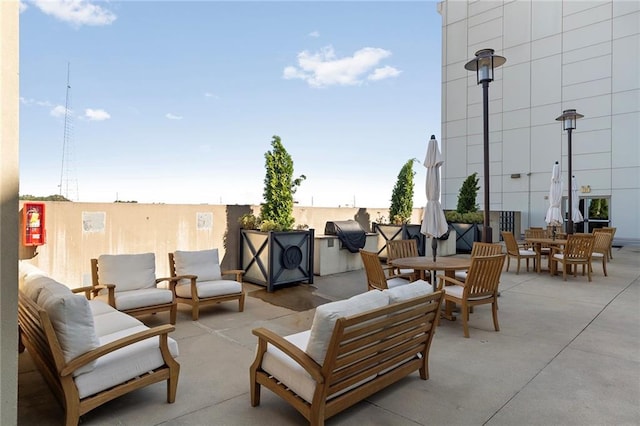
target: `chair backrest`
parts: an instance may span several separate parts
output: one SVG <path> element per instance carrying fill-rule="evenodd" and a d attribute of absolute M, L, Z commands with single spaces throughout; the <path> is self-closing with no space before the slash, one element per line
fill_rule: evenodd
<path fill-rule="evenodd" d="M 589 259 L 592 253 L 595 240 L 595 236 L 592 234 L 577 233 L 579 234 L 571 234 L 568 236 L 567 243 L 563 252 L 564 257 L 570 260 L 573 259 L 577 260 L 580 259 Z"/>
<path fill-rule="evenodd" d="M 377 289 L 383 290 L 388 288 L 387 283 L 387 279 L 383 268 L 377 253 L 366 251 L 362 249 L 359 249 L 365 271 L 368 286 L 368 290 Z"/>
<path fill-rule="evenodd" d="M 593 250 L 594 253 L 600 253 L 606 256 L 608 255 L 612 237 L 612 233 L 606 232 L 593 232 L 594 237 L 594 241 Z"/>
<path fill-rule="evenodd" d="M 173 253 L 169 253 L 169 257 L 170 273 L 171 277 L 186 275 L 196 275 L 198 282 L 220 280 L 222 277 L 219 259 L 218 249 L 208 249 L 210 250 L 188 251 L 182 251 L 178 250 Z M 189 283 L 189 280 L 180 280 L 179 284 L 184 284 Z"/>
<path fill-rule="evenodd" d="M 154 253 L 136 254 L 102 255 L 95 259 L 91 259 L 92 279 L 93 286 L 100 284 L 114 284 L 116 292 L 123 291 L 136 290 L 155 287 L 157 283 L 155 275 L 155 257 Z"/>
<path fill-rule="evenodd" d="M 611 235 L 611 239 L 613 239 L 614 235 L 615 235 L 616 229 L 615 227 L 603 227 L 601 228 L 596 228 L 591 231 L 595 234 L 600 232 L 607 233 Z"/>
<path fill-rule="evenodd" d="M 502 245 L 498 244 L 479 242 L 474 242 L 472 246 L 471 257 L 478 256 L 487 256 L 494 255 L 502 253 Z"/>
<path fill-rule="evenodd" d="M 530 228 L 526 230 L 525 231 L 525 237 L 528 238 L 547 238 L 549 234 L 548 233 L 545 229 L 539 228 Z"/>
<path fill-rule="evenodd" d="M 517 242 L 513 233 L 508 231 L 502 231 L 501 233 L 508 253 L 513 254 L 518 254 L 519 252 L 519 248 Z"/>
<path fill-rule="evenodd" d="M 472 257 L 470 266 L 465 283 L 465 287 L 463 291 L 463 297 L 469 298 L 486 296 L 495 294 L 497 291 L 506 254 L 498 254 L 496 255 Z"/>
<path fill-rule="evenodd" d="M 398 240 L 391 240 L 387 241 L 386 245 L 387 253 L 387 260 L 388 262 L 394 259 L 402 258 L 407 257 L 415 257 L 419 256 L 418 250 L 417 243 L 415 239 L 400 239 Z"/>

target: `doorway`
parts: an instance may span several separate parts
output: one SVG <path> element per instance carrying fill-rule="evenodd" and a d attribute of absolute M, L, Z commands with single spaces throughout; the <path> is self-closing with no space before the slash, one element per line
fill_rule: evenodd
<path fill-rule="evenodd" d="M 579 197 L 579 209 L 583 216 L 585 222 L 577 223 L 575 225 L 575 231 L 579 233 L 591 233 L 593 229 L 610 226 L 610 218 L 609 214 L 610 206 L 610 196 L 603 197 Z M 567 207 L 568 201 L 567 197 L 563 197 L 564 216 L 567 221 Z"/>

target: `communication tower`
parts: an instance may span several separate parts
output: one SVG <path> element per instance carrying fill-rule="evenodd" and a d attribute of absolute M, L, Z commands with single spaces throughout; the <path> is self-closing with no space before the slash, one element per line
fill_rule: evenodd
<path fill-rule="evenodd" d="M 73 112 L 71 104 L 70 66 L 68 63 L 65 107 L 63 145 L 62 162 L 60 180 L 59 186 L 60 190 L 59 194 L 72 201 L 78 201 L 78 183 L 76 174 L 74 146 L 73 145 Z"/>

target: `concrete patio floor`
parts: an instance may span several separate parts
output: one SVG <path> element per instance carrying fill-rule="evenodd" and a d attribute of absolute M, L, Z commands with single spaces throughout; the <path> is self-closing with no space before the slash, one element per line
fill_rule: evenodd
<path fill-rule="evenodd" d="M 510 271 L 502 274 L 499 310 L 500 332 L 493 331 L 490 305 L 476 307 L 470 319 L 470 338 L 464 339 L 460 322 L 443 320 L 435 335 L 430 354 L 430 380 L 424 381 L 415 373 L 327 421 L 330 425 L 640 425 L 640 246 L 614 249 L 614 257 L 608 265 L 609 277 L 603 277 L 601 265 L 594 263 L 593 282 L 579 275 L 564 282 L 561 276 L 522 271 L 516 276 L 512 260 Z M 315 310 L 298 312 L 272 305 L 254 297 L 247 297 L 244 313 L 237 312 L 237 303 L 226 303 L 202 310 L 199 321 L 192 323 L 187 305 L 180 305 L 176 329 L 172 336 L 179 342 L 181 370 L 176 403 L 166 404 L 166 383 L 155 384 L 121 397 L 94 410 L 82 417 L 82 425 L 298 425 L 306 423 L 302 415 L 264 388 L 260 407 L 250 407 L 248 368 L 254 358 L 256 339 L 251 333 L 252 328 L 266 327 L 284 335 L 308 329 Z M 19 356 L 18 424 L 23 425 L 58 425 L 63 423 L 63 412 L 26 352 Z M 346 298 L 366 290 L 363 270 L 315 278 L 315 294 L 330 300 Z M 168 314 L 140 318 L 148 325 L 168 323 Z M 252 291 L 262 287 L 245 284 L 245 290 Z"/>

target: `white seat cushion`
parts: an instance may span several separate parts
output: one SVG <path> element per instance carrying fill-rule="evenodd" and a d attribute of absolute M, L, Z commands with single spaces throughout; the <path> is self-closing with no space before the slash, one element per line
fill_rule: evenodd
<path fill-rule="evenodd" d="M 592 258 L 603 258 L 605 254 L 597 252 L 593 252 L 592 254 Z"/>
<path fill-rule="evenodd" d="M 94 326 L 96 335 L 100 338 L 119 331 L 145 325 L 142 322 L 132 316 L 114 309 L 111 311 L 94 316 Z"/>
<path fill-rule="evenodd" d="M 155 257 L 154 253 L 145 253 L 141 254 L 103 255 L 98 258 L 98 268 L 99 284 L 114 284 L 116 292 L 135 290 L 147 288 L 152 288 L 156 286 L 155 277 Z"/>
<path fill-rule="evenodd" d="M 335 323 L 338 318 L 345 317 L 353 315 L 384 306 L 389 305 L 389 297 L 387 293 L 382 291 L 375 290 L 360 294 L 347 299 L 329 303 L 319 306 L 316 310 L 310 331 L 309 341 L 305 351 L 317 362 L 322 365 L 324 361 L 327 349 L 334 329 Z"/>
<path fill-rule="evenodd" d="M 522 256 L 534 256 L 538 254 L 533 250 L 529 249 L 519 249 L 519 254 Z"/>
<path fill-rule="evenodd" d="M 236 281 L 219 279 L 221 280 L 198 282 L 196 282 L 197 294 L 199 298 L 203 298 L 240 293 L 242 292 L 242 284 Z M 176 287 L 176 295 L 185 298 L 191 298 L 191 284 L 181 284 Z"/>
<path fill-rule="evenodd" d="M 387 285 L 388 289 L 400 286 L 409 284 L 409 280 L 402 278 L 396 277 L 387 280 Z"/>
<path fill-rule="evenodd" d="M 463 282 L 466 281 L 467 275 L 468 275 L 467 271 L 455 271 L 455 279 L 456 279 Z"/>
<path fill-rule="evenodd" d="M 126 310 L 173 302 L 173 294 L 170 290 L 154 288 L 145 288 L 146 289 L 116 292 L 115 295 L 115 305 L 118 310 Z M 96 299 L 107 302 L 109 297 L 105 294 L 101 294 L 96 297 Z"/>
<path fill-rule="evenodd" d="M 389 295 L 390 303 L 394 303 L 433 293 L 433 288 L 431 284 L 423 280 L 418 280 L 402 286 L 398 286 L 383 291 Z"/>
<path fill-rule="evenodd" d="M 218 280 L 222 278 L 219 260 L 218 249 L 209 249 L 211 250 L 189 251 L 178 251 L 174 252 L 174 259 L 176 275 L 197 275 L 197 281 L 209 281 Z M 180 280 L 179 284 L 188 284 L 190 280 Z"/>
<path fill-rule="evenodd" d="M 462 299 L 463 293 L 463 287 L 459 285 L 451 285 L 449 286 L 445 286 L 444 289 L 445 293 L 452 296 Z M 471 297 L 467 300 L 481 300 L 490 298 L 492 296 L 486 296 L 482 297 Z"/>
<path fill-rule="evenodd" d="M 565 258 L 564 257 L 563 253 L 556 253 L 553 257 L 553 258 L 561 261 Z M 583 258 L 570 258 L 571 261 L 587 261 L 587 259 Z"/>
<path fill-rule="evenodd" d="M 159 346 L 158 336 L 121 348 L 98 359 L 93 370 L 75 377 L 75 382 L 79 393 L 79 397 L 83 398 L 127 381 L 159 367 L 164 364 Z M 99 338 L 101 346 L 126 336 L 149 328 L 143 325 L 123 330 Z M 176 341 L 169 337 L 168 342 L 169 351 L 174 357 L 178 357 L 178 346 Z"/>

